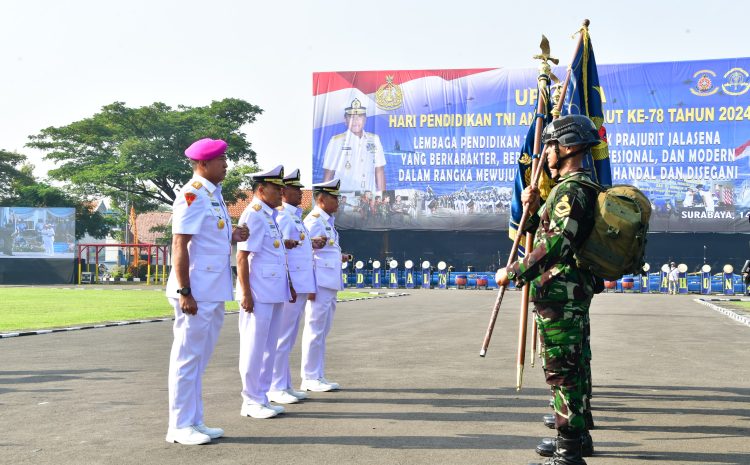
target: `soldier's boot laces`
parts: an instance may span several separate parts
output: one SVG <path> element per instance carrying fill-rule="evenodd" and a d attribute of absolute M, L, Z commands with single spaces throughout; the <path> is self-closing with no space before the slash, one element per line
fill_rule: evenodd
<path fill-rule="evenodd" d="M 552 457 L 556 449 L 556 438 L 543 438 L 540 444 L 536 447 L 535 451 L 540 455 L 544 457 Z M 593 456 L 594 452 L 593 441 L 590 432 L 586 431 L 581 435 L 582 447 L 582 457 L 588 457 Z"/>
<path fill-rule="evenodd" d="M 553 456 L 542 463 L 529 463 L 529 465 L 587 465 L 582 456 L 582 440 L 580 436 L 565 438 L 559 435 L 556 439 L 556 448 Z"/>

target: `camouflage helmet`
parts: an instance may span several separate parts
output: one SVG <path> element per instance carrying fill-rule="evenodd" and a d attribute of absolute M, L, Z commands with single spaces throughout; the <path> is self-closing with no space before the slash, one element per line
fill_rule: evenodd
<path fill-rule="evenodd" d="M 542 135 L 542 143 L 546 144 L 551 141 L 556 141 L 562 146 L 567 147 L 580 145 L 584 145 L 588 148 L 598 144 L 600 140 L 599 134 L 593 122 L 587 117 L 583 115 L 567 115 L 554 120 L 546 126 Z"/>

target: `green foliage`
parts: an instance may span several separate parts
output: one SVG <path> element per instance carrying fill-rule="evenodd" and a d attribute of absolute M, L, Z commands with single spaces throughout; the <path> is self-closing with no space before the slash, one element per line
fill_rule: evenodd
<path fill-rule="evenodd" d="M 15 168 L 27 159 L 24 155 L 0 149 L 0 202 L 7 203 L 10 199 L 12 192 L 12 188 L 13 184 L 19 181 L 26 180 L 30 177 L 28 173 Z"/>
<path fill-rule="evenodd" d="M 160 225 L 154 226 L 150 228 L 149 232 L 156 233 L 160 233 L 160 236 L 156 237 L 154 242 L 159 245 L 171 245 L 172 239 L 172 228 L 170 223 L 165 225 Z"/>
<path fill-rule="evenodd" d="M 112 277 L 115 278 L 122 278 L 124 273 L 124 271 L 123 267 L 119 265 L 116 265 L 111 268 L 110 272 Z"/>
<path fill-rule="evenodd" d="M 141 279 L 145 279 L 147 275 L 147 269 L 148 265 L 146 260 L 139 260 L 133 263 L 128 266 L 126 276 L 128 273 L 132 277 L 136 277 Z"/>
<path fill-rule="evenodd" d="M 103 107 L 102 111 L 88 118 L 60 127 L 50 127 L 31 137 L 29 146 L 47 151 L 46 159 L 56 161 L 59 167 L 48 173 L 53 179 L 69 181 L 83 195 L 107 196 L 123 203 L 127 192 L 137 211 L 153 210 L 159 205 L 172 205 L 176 190 L 189 180 L 192 174 L 187 158 L 183 156 L 184 151 L 193 141 L 206 137 L 223 139 L 228 142 L 227 159 L 238 164 L 232 171 L 248 169 L 241 163 L 255 163 L 255 154 L 241 129 L 243 125 L 253 123 L 263 109 L 239 99 L 224 99 L 203 107 L 178 106 L 176 110 L 160 102 L 140 108 L 130 108 L 120 101 Z M 230 172 L 230 183 L 224 186 L 223 195 L 227 201 L 232 202 L 240 185 L 238 176 Z"/>

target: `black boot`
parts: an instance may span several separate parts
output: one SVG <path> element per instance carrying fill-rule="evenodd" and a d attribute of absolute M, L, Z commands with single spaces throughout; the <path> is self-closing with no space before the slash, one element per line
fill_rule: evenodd
<path fill-rule="evenodd" d="M 556 448 L 553 456 L 542 463 L 531 463 L 528 465 L 587 465 L 581 454 L 581 446 L 582 440 L 580 436 L 565 438 L 559 435 L 556 439 Z"/>
<path fill-rule="evenodd" d="M 536 446 L 535 451 L 540 455 L 546 457 L 552 457 L 556 449 L 556 438 L 543 438 L 540 444 Z M 593 441 L 590 432 L 586 431 L 581 435 L 582 447 L 582 457 L 589 457 L 594 454 Z"/>
<path fill-rule="evenodd" d="M 592 414 L 590 410 L 585 410 L 584 413 L 585 428 L 590 431 L 591 430 L 595 429 L 594 421 L 593 418 Z"/>
<path fill-rule="evenodd" d="M 545 414 L 543 417 L 543 422 L 545 426 L 551 429 L 555 429 L 555 415 L 553 414 Z"/>

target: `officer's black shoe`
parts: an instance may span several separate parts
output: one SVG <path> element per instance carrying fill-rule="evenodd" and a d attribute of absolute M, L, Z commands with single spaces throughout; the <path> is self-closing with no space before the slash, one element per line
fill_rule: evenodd
<path fill-rule="evenodd" d="M 540 444 L 536 446 L 535 451 L 540 455 L 546 457 L 552 457 L 556 449 L 556 438 L 543 438 Z M 593 441 L 590 432 L 586 431 L 581 435 L 582 447 L 582 457 L 589 457 L 594 454 Z"/>
<path fill-rule="evenodd" d="M 551 429 L 555 429 L 555 415 L 553 414 L 545 414 L 543 417 L 543 422 L 545 426 Z"/>
<path fill-rule="evenodd" d="M 542 463 L 529 463 L 529 465 L 587 465 L 585 461 L 582 457 L 581 448 L 581 440 L 580 436 L 569 438 L 563 438 L 562 436 L 558 436 L 555 441 L 556 443 L 556 448 L 553 456 Z"/>
<path fill-rule="evenodd" d="M 595 426 L 593 418 L 591 411 L 584 411 L 584 416 L 585 426 L 586 430 L 591 430 L 595 429 Z"/>

